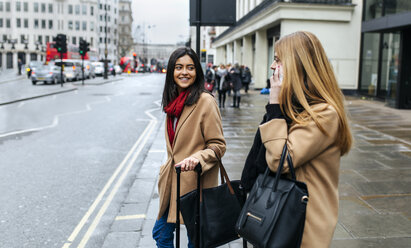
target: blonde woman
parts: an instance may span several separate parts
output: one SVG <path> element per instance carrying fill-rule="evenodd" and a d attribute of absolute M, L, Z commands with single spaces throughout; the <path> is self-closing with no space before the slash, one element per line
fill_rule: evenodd
<path fill-rule="evenodd" d="M 267 165 L 274 173 L 277 168 L 284 144 L 286 143 L 294 164 L 297 180 L 305 182 L 308 188 L 309 194 L 304 231 L 301 246 L 305 248 L 329 248 L 338 219 L 338 188 L 340 157 L 349 152 L 352 142 L 352 138 L 344 107 L 343 96 L 338 86 L 334 73 L 322 46 L 320 42 L 314 34 L 300 31 L 286 36 L 275 43 L 275 56 L 271 68 L 275 71 L 270 80 L 270 95 L 264 118 L 257 132 L 253 146 L 248 156 L 242 176 L 242 185 L 247 191 L 251 188 L 258 174 L 264 172 Z M 289 172 L 287 165 L 283 173 Z"/>

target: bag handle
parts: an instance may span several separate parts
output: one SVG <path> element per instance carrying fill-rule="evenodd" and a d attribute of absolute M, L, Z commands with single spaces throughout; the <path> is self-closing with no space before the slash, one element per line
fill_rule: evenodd
<path fill-rule="evenodd" d="M 284 164 L 285 159 L 287 159 L 288 165 L 290 171 L 291 177 L 292 180 L 296 180 L 295 170 L 293 164 L 292 159 L 287 149 L 287 141 L 286 141 L 281 155 L 279 165 L 276 172 L 274 184 L 272 190 L 273 192 L 277 190 L 277 188 L 281 174 L 282 170 L 283 170 Z M 262 183 L 262 185 L 265 185 L 265 181 L 270 171 L 269 167 L 267 167 L 266 172 L 265 170 L 264 177 Z"/>
<path fill-rule="evenodd" d="M 222 185 L 224 183 L 224 179 L 223 181 L 224 177 L 227 184 L 227 185 L 231 194 L 234 195 L 235 193 L 231 184 L 231 182 L 225 169 L 222 163 L 221 159 L 219 155 L 219 151 L 216 149 L 219 149 L 213 146 L 209 146 L 208 148 L 214 151 L 215 154 L 219 162 L 220 174 L 222 180 L 221 181 Z"/>

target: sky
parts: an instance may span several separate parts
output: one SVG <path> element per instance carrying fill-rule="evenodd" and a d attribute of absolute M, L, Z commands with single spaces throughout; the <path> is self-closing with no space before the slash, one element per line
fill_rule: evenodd
<path fill-rule="evenodd" d="M 139 24 L 140 28 L 137 33 L 139 38 L 137 41 L 142 43 L 142 34 L 145 33 L 145 43 L 162 44 L 174 44 L 181 41 L 187 41 L 189 37 L 189 0 L 132 0 L 133 24 L 133 33 L 136 33 L 136 28 Z"/>

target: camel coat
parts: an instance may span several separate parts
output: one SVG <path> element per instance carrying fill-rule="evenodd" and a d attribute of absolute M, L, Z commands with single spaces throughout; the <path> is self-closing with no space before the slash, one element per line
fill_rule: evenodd
<path fill-rule="evenodd" d="M 208 188 L 218 186 L 218 161 L 213 150 L 206 148 L 212 146 L 216 147 L 222 157 L 225 152 L 225 141 L 221 121 L 221 116 L 216 102 L 213 96 L 208 93 L 202 93 L 196 103 L 190 106 L 185 106 L 177 124 L 173 147 L 171 146 L 166 128 L 165 134 L 166 138 L 168 159 L 160 168 L 158 186 L 160 205 L 159 211 L 157 219 L 161 218 L 169 207 L 167 223 L 176 223 L 176 178 L 175 165 L 184 159 L 191 156 L 199 160 L 202 167 L 202 180 L 203 188 Z M 181 196 L 197 188 L 197 179 L 196 172 L 191 171 L 181 173 L 180 197 Z"/>
<path fill-rule="evenodd" d="M 339 170 L 341 153 L 340 149 L 336 145 L 337 135 L 339 131 L 339 118 L 334 108 L 327 104 L 321 103 L 312 106 L 313 110 L 317 112 L 321 117 L 319 121 L 328 133 L 328 135 L 323 134 L 313 121 L 305 125 L 295 124 L 290 126 L 288 131 L 287 122 L 283 119 L 273 119 L 259 126 L 261 134 L 262 141 L 266 149 L 266 161 L 271 171 L 276 171 L 285 141 L 286 142 L 296 170 L 296 179 L 307 184 L 309 194 L 304 231 L 301 247 L 306 248 L 329 248 L 337 222 L 338 216 L 338 207 L 339 201 L 338 192 Z M 287 165 L 284 172 L 288 172 L 288 165 Z"/>

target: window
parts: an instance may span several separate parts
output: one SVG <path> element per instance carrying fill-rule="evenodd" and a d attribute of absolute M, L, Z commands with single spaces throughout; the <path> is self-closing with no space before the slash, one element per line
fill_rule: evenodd
<path fill-rule="evenodd" d="M 74 44 L 75 46 L 76 42 L 76 37 L 72 37 L 72 44 Z"/>
<path fill-rule="evenodd" d="M 80 21 L 76 21 L 75 24 L 75 30 L 80 30 Z"/>
<path fill-rule="evenodd" d="M 44 13 L 46 12 L 46 5 L 47 4 L 43 3 L 41 5 L 41 12 Z"/>
<path fill-rule="evenodd" d="M 34 12 L 39 12 L 39 3 L 35 2 L 33 6 L 34 6 Z"/>
<path fill-rule="evenodd" d="M 0 11 L 3 11 L 3 2 L 0 2 Z"/>
<path fill-rule="evenodd" d="M 90 15 L 93 16 L 94 14 L 94 6 L 91 6 L 90 9 Z"/>
<path fill-rule="evenodd" d="M 28 2 L 24 2 L 23 4 L 24 12 L 28 12 Z"/>
<path fill-rule="evenodd" d="M 104 27 L 100 26 L 100 32 L 103 32 L 103 28 Z"/>
<path fill-rule="evenodd" d="M 110 37 L 108 40 L 108 44 L 110 44 Z"/>
<path fill-rule="evenodd" d="M 19 12 L 21 11 L 21 3 L 22 2 L 18 1 L 16 3 L 16 11 Z"/>
<path fill-rule="evenodd" d="M 28 18 L 24 19 L 24 28 L 28 28 L 28 19 L 26 19 Z"/>
<path fill-rule="evenodd" d="M 69 21 L 68 24 L 68 28 L 69 30 L 73 30 L 73 21 Z"/>
<path fill-rule="evenodd" d="M 94 31 L 94 22 L 90 22 L 90 31 Z"/>
<path fill-rule="evenodd" d="M 87 23 L 88 22 L 84 21 L 82 23 L 82 30 L 85 31 L 87 30 Z"/>
<path fill-rule="evenodd" d="M 39 21 L 40 20 L 36 19 L 34 21 L 34 28 L 37 29 L 39 28 Z"/>
<path fill-rule="evenodd" d="M 102 37 L 99 38 L 101 44 L 102 42 L 103 44 L 103 40 Z"/>
<path fill-rule="evenodd" d="M 43 42 L 43 40 L 41 35 L 39 35 L 38 37 L 38 41 L 41 45 Z"/>
<path fill-rule="evenodd" d="M 73 5 L 69 4 L 68 7 L 68 12 L 69 14 L 73 14 Z"/>
<path fill-rule="evenodd" d="M 46 43 L 50 42 L 50 37 L 49 36 L 45 36 L 45 41 Z"/>
<path fill-rule="evenodd" d="M 50 3 L 48 5 L 48 11 L 49 13 L 53 13 L 53 5 L 54 4 Z"/>
<path fill-rule="evenodd" d="M 10 2 L 6 2 L 6 12 L 10 12 L 11 11 Z"/>
<path fill-rule="evenodd" d="M 24 34 L 23 36 L 22 34 L 20 38 L 20 43 L 23 44 L 24 44 L 25 38 Z"/>
<path fill-rule="evenodd" d="M 114 22 L 114 24 L 117 24 L 117 19 L 115 17 Z"/>
<path fill-rule="evenodd" d="M 93 47 L 93 37 L 91 37 L 90 40 L 90 46 Z"/>
<path fill-rule="evenodd" d="M 46 20 L 41 20 L 41 27 L 42 29 L 46 29 Z"/>
<path fill-rule="evenodd" d="M 3 35 L 3 40 L 4 42 L 7 41 L 7 35 Z"/>
<path fill-rule="evenodd" d="M 11 20 L 10 19 L 6 19 L 6 28 L 11 28 Z"/>
<path fill-rule="evenodd" d="M 3 20 L 4 19 L 0 18 L 0 28 L 4 27 L 3 26 Z"/>
<path fill-rule="evenodd" d="M 121 18 L 122 23 L 123 22 L 125 21 L 125 17 L 123 15 Z"/>
<path fill-rule="evenodd" d="M 83 4 L 82 7 L 82 15 L 87 15 L 87 6 Z"/>
<path fill-rule="evenodd" d="M 100 10 L 104 9 L 102 8 L 102 4 L 99 5 Z"/>
<path fill-rule="evenodd" d="M 78 15 L 80 14 L 80 5 L 75 5 L 75 14 Z"/>
<path fill-rule="evenodd" d="M 108 22 L 112 21 L 111 20 L 111 17 L 109 15 L 108 17 Z"/>
<path fill-rule="evenodd" d="M 100 15 L 100 21 L 103 21 L 103 17 L 104 16 Z"/>
<path fill-rule="evenodd" d="M 49 25 L 49 29 L 53 29 L 53 20 L 49 20 L 48 25 Z"/>
<path fill-rule="evenodd" d="M 18 18 L 16 20 L 16 26 L 17 28 L 21 28 L 21 20 L 22 19 Z"/>

